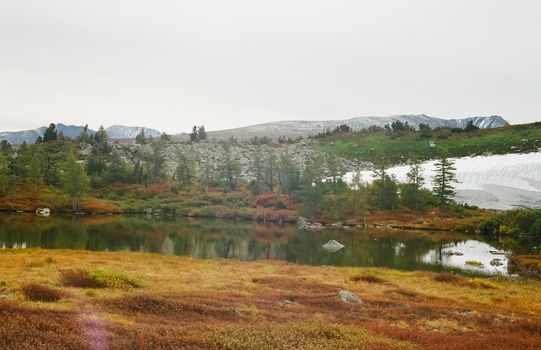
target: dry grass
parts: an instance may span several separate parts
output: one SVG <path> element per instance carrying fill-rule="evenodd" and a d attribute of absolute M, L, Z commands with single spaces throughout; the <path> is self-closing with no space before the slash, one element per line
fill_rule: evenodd
<path fill-rule="evenodd" d="M 541 349 L 541 281 L 497 278 L 477 279 L 443 273 L 411 272 L 374 268 L 346 268 L 305 266 L 273 261 L 246 262 L 223 260 L 204 260 L 139 253 L 104 253 L 61 250 L 35 250 L 13 251 L 0 251 L 5 299 L 0 301 L 0 349 L 70 349 L 77 348 L 140 349 L 293 349 L 340 349 L 344 348 L 387 349 L 399 348 L 412 349 L 455 349 Z M 138 276 L 144 284 L 139 288 L 93 288 L 84 277 L 87 271 L 114 271 L 124 276 Z M 45 284 L 55 280 L 59 285 L 65 285 L 66 296 L 58 303 L 30 303 L 20 291 L 22 286 L 31 283 Z M 364 301 L 360 305 L 343 303 L 336 294 L 343 289 L 351 291 Z M 42 263 L 52 257 L 52 263 Z M 82 270 L 71 270 L 75 266 Z"/>

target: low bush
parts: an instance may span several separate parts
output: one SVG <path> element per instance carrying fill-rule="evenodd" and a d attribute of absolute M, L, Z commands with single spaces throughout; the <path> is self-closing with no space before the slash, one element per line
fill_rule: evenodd
<path fill-rule="evenodd" d="M 103 288 L 107 286 L 105 284 L 95 279 L 90 277 L 88 272 L 84 270 L 80 269 L 68 269 L 60 271 L 60 281 L 62 285 L 67 287 L 86 288 Z"/>
<path fill-rule="evenodd" d="M 131 287 L 138 288 L 143 286 L 142 280 L 119 271 L 111 270 L 101 270 L 87 271 L 80 269 L 69 269 L 61 271 L 60 276 L 60 281 L 64 286 L 80 288 L 127 288 Z"/>
<path fill-rule="evenodd" d="M 107 287 L 116 288 L 126 288 L 128 287 L 139 288 L 143 286 L 143 281 L 140 279 L 129 275 L 119 271 L 111 270 L 93 270 L 87 275 L 98 283 L 103 285 Z"/>
<path fill-rule="evenodd" d="M 64 296 L 63 292 L 53 288 L 43 285 L 35 283 L 30 283 L 22 286 L 21 289 L 22 292 L 28 300 L 34 301 L 49 302 L 54 302 L 60 300 Z"/>
<path fill-rule="evenodd" d="M 382 284 L 380 283 L 385 283 L 385 280 L 382 279 L 378 277 L 370 275 L 355 275 L 350 278 L 350 280 L 355 282 L 360 281 L 365 281 L 363 282 Z"/>

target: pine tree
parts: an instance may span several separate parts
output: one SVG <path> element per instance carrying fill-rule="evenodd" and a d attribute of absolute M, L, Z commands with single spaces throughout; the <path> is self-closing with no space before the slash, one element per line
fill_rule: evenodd
<path fill-rule="evenodd" d="M 372 175 L 375 179 L 372 185 L 372 193 L 374 205 L 380 209 L 387 210 L 394 209 L 398 203 L 398 187 L 397 182 L 394 176 L 388 176 L 386 166 L 384 161 L 380 161 L 376 168 L 374 170 Z"/>
<path fill-rule="evenodd" d="M 161 140 L 151 142 L 152 152 L 150 159 L 151 181 L 156 184 L 161 183 L 164 179 L 164 168 L 165 162 L 164 151 L 165 145 Z"/>
<path fill-rule="evenodd" d="M 222 185 L 225 190 L 236 190 L 237 188 L 241 171 L 241 166 L 239 162 L 230 156 L 230 151 L 226 150 L 225 157 L 220 167 L 220 172 L 222 181 Z"/>
<path fill-rule="evenodd" d="M 31 160 L 32 156 L 31 151 L 25 141 L 23 144 L 19 148 L 16 153 L 17 156 L 14 161 L 13 167 L 13 171 L 19 182 L 22 182 L 27 179 L 28 175 L 29 167 Z"/>
<path fill-rule="evenodd" d="M 110 147 L 108 143 L 108 136 L 103 126 L 100 126 L 98 130 L 93 136 L 93 145 L 97 154 L 100 155 L 107 155 L 111 152 Z"/>
<path fill-rule="evenodd" d="M 433 179 L 433 193 L 442 205 L 449 203 L 456 194 L 455 190 L 454 185 L 457 182 L 455 173 L 456 169 L 453 161 L 449 159 L 444 157 L 439 159 L 435 163 L 436 173 Z"/>
<path fill-rule="evenodd" d="M 211 161 L 206 161 L 199 169 L 199 183 L 200 185 L 205 191 L 207 194 L 209 186 L 213 186 L 217 182 L 215 173 L 216 174 L 214 166 L 209 162 Z"/>
<path fill-rule="evenodd" d="M 189 134 L 190 140 L 190 142 L 197 142 L 198 138 L 198 133 L 197 126 L 193 126 L 192 131 L 193 132 Z"/>
<path fill-rule="evenodd" d="M 147 139 L 145 135 L 144 128 L 142 128 L 138 135 L 137 135 L 135 139 L 135 143 L 138 144 L 142 145 L 147 144 Z"/>
<path fill-rule="evenodd" d="M 38 191 L 37 190 L 37 186 L 43 183 L 43 160 L 39 152 L 34 152 L 32 155 L 31 161 L 29 166 L 28 177 L 29 182 L 34 185 L 34 192 Z"/>
<path fill-rule="evenodd" d="M 197 135 L 197 141 L 202 141 L 207 139 L 207 134 L 204 125 L 201 125 L 198 130 Z"/>
<path fill-rule="evenodd" d="M 414 161 L 410 166 L 409 170 L 407 174 L 407 178 L 408 182 L 403 186 L 402 197 L 406 205 L 406 206 L 414 208 L 418 211 L 423 206 L 421 202 L 421 189 L 425 183 L 425 179 L 422 174 L 422 169 L 418 161 Z"/>
<path fill-rule="evenodd" d="M 285 193 L 292 193 L 298 190 L 300 186 L 300 171 L 287 152 L 283 152 L 280 156 L 279 167 L 279 173 L 278 171 L 279 178 L 280 190 Z"/>
<path fill-rule="evenodd" d="M 132 176 L 133 181 L 137 184 L 139 184 L 143 183 L 145 179 L 144 177 L 144 173 L 143 164 L 142 166 L 141 161 L 138 160 L 135 164 L 133 169 Z"/>
<path fill-rule="evenodd" d="M 366 215 L 368 211 L 368 195 L 367 186 L 363 182 L 359 173 L 356 173 L 353 177 L 351 182 L 350 189 L 347 193 L 348 193 L 347 203 L 355 219 L 358 215 L 362 215 L 366 220 Z"/>
<path fill-rule="evenodd" d="M 194 161 L 183 153 L 179 151 L 177 154 L 177 160 L 178 164 L 175 171 L 175 180 L 179 183 L 181 187 L 191 186 L 193 184 L 195 177 L 195 165 Z"/>
<path fill-rule="evenodd" d="M 9 191 L 13 182 L 13 177 L 10 171 L 9 167 L 9 163 L 8 159 L 3 152 L 0 152 L 0 190 L 3 196 L 4 195 Z"/>
<path fill-rule="evenodd" d="M 268 189 L 273 192 L 276 184 L 277 170 L 277 158 L 275 152 L 271 148 L 266 156 L 265 160 L 264 169 L 264 175 L 266 184 Z"/>
<path fill-rule="evenodd" d="M 83 197 L 89 192 L 89 181 L 82 166 L 76 162 L 74 154 L 72 150 L 68 150 L 67 158 L 62 167 L 61 183 L 63 192 L 71 198 L 72 206 L 72 210 L 77 210 L 79 207 Z"/>
<path fill-rule="evenodd" d="M 53 123 L 51 123 L 47 129 L 45 131 L 43 137 L 43 142 L 45 142 L 56 141 L 58 136 L 57 134 L 56 125 Z"/>
<path fill-rule="evenodd" d="M 254 178 L 251 182 L 250 186 L 253 193 L 255 194 L 259 194 L 263 192 L 264 186 L 264 169 L 262 149 L 260 145 L 257 145 L 253 158 L 250 171 L 251 170 Z"/>

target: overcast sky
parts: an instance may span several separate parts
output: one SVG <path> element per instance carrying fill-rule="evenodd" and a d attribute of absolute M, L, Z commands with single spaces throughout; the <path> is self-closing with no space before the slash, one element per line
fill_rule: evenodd
<path fill-rule="evenodd" d="M 149 126 L 172 133 L 189 130 L 193 124 L 205 124 L 208 131 L 271 121 L 293 119 L 340 119 L 368 115 L 419 114 L 452 118 L 499 114 L 514 124 L 541 120 L 541 0 L 513 0 L 397 0 L 349 1 L 333 0 L 203 1 L 158 0 L 146 1 L 124 0 L 0 0 L 0 130 L 15 130 L 39 127 L 52 121 L 73 124 L 88 124 L 92 127 L 116 124 Z"/>

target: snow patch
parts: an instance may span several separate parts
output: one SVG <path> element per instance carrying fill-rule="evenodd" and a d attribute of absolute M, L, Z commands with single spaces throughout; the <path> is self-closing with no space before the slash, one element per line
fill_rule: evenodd
<path fill-rule="evenodd" d="M 484 208 L 491 209 L 509 209 L 518 207 L 541 208 L 541 152 L 523 154 L 513 154 L 454 158 L 458 183 L 456 184 L 457 200 Z M 426 182 L 425 188 L 432 189 L 432 178 L 435 172 L 434 161 L 429 161 L 421 164 L 422 172 Z M 396 176 L 399 181 L 406 182 L 409 166 L 399 166 L 388 169 L 388 173 Z M 358 172 L 364 182 L 371 183 L 373 179 L 371 170 Z M 350 184 L 355 172 L 345 173 L 343 179 Z"/>

